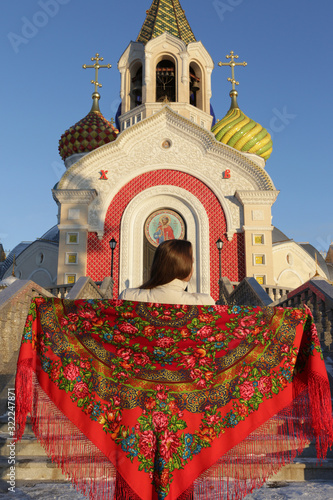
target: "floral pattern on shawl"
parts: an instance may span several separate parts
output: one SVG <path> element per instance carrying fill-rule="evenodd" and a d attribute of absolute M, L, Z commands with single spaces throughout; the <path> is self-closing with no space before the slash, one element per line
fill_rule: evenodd
<path fill-rule="evenodd" d="M 302 322 L 306 316 L 305 311 L 277 308 L 273 310 L 219 306 L 198 307 L 154 304 L 146 304 L 144 314 L 138 315 L 136 303 L 117 301 L 81 301 L 64 303 L 54 302 L 52 312 L 46 315 L 43 336 L 38 344 L 32 333 L 32 325 L 36 318 L 36 304 L 43 308 L 44 299 L 35 299 L 27 319 L 23 342 L 30 342 L 39 353 L 42 368 L 59 390 L 67 392 L 74 403 L 93 421 L 97 422 L 133 463 L 137 463 L 138 470 L 148 474 L 161 500 L 168 495 L 174 472 L 181 469 L 229 428 L 233 428 L 257 410 L 264 401 L 284 390 L 292 378 L 298 350 L 293 344 L 294 336 L 278 330 L 284 318 L 290 327 Z M 194 389 L 204 395 L 210 387 L 221 385 L 226 394 L 227 411 L 222 414 L 217 404 L 213 404 L 204 397 L 200 413 L 201 423 L 195 432 L 189 430 L 180 397 L 167 385 L 161 383 L 141 387 L 141 406 L 143 410 L 132 427 L 123 424 L 124 398 L 127 388 L 144 373 L 157 372 L 164 369 L 185 371 Z M 275 364 L 262 363 L 261 370 L 246 357 L 238 362 L 223 375 L 221 371 L 220 359 L 238 346 L 245 346 L 248 352 L 257 348 L 263 353 L 269 348 Z M 81 337 L 88 334 L 102 343 L 110 361 L 107 368 L 87 350 L 82 356 Z M 114 392 L 103 400 L 98 389 L 105 380 Z M 54 351 L 55 337 L 63 336 L 64 350 Z M 315 339 L 304 347 L 305 355 L 310 355 L 312 347 L 316 350 L 318 343 Z M 223 313 L 228 315 L 226 323 L 222 325 L 220 319 Z M 182 326 L 175 326 L 181 320 Z"/>

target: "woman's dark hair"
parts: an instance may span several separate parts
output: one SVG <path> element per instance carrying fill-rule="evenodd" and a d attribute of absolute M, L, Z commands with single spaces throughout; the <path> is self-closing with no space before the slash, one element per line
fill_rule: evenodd
<path fill-rule="evenodd" d="M 176 279 L 184 280 L 191 274 L 193 263 L 193 254 L 191 241 L 181 240 L 173 239 L 175 240 L 168 240 L 160 244 L 157 248 L 154 257 L 150 272 L 150 279 L 139 287 L 142 289 L 151 289 L 168 283 Z"/>

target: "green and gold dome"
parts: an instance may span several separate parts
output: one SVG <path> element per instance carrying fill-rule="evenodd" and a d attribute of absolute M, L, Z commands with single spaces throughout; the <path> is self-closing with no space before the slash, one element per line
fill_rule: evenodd
<path fill-rule="evenodd" d="M 216 123 L 212 129 L 212 131 L 218 141 L 228 145 L 241 152 L 252 153 L 261 157 L 266 161 L 270 156 L 272 152 L 272 141 L 271 136 L 267 130 L 243 113 L 238 106 L 237 99 L 238 94 L 236 90 L 232 90 L 230 94 L 232 101 L 230 109 L 224 118 Z"/>

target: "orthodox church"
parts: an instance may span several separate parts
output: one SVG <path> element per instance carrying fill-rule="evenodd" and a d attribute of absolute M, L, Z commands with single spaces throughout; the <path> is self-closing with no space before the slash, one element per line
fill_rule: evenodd
<path fill-rule="evenodd" d="M 264 167 L 272 152 L 272 140 L 267 130 L 243 113 L 238 106 L 235 73 L 239 64 L 237 55 L 230 51 L 226 62 L 218 64 L 231 70 L 231 106 L 224 118 L 216 123 L 211 104 L 211 79 L 214 63 L 201 41 L 197 41 L 178 0 L 153 0 L 136 42 L 131 42 L 119 59 L 121 105 L 114 120 L 109 121 L 102 115 L 99 105 L 100 71 L 108 68 L 99 54 L 92 58 L 92 64 L 82 66 L 95 72 L 91 112 L 62 135 L 59 144 L 59 151 L 67 170 L 51 193 L 58 206 L 58 225 L 50 231 L 48 245 L 53 251 L 50 279 L 59 284 L 74 283 L 80 276 L 90 276 L 96 283 L 112 273 L 115 283 L 115 297 L 123 288 L 139 286 L 147 277 L 155 249 L 162 240 L 173 238 L 186 238 L 192 242 L 194 250 L 194 273 L 188 291 L 210 293 L 217 301 L 219 277 L 219 250 L 221 254 L 221 272 L 232 282 L 239 282 L 245 277 L 255 277 L 260 284 L 294 288 L 308 280 L 317 272 L 327 279 L 332 279 L 332 268 L 311 245 L 295 243 L 272 225 L 271 209 L 279 194 Z M 44 268 L 38 244 L 35 249 L 39 256 L 39 272 Z M 23 267 L 25 261 L 23 252 L 17 258 L 17 266 Z M 222 242 L 220 250 L 216 246 L 217 241 Z M 54 254 L 55 243 L 57 248 L 56 262 Z"/>

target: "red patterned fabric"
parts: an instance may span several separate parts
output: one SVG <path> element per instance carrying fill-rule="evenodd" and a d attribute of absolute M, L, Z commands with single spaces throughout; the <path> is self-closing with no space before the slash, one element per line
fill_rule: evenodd
<path fill-rule="evenodd" d="M 310 440 L 315 439 L 319 458 L 324 458 L 333 441 L 332 411 L 329 384 L 315 327 L 311 315 L 305 310 L 274 308 L 166 305 L 116 301 L 69 301 L 36 298 L 32 303 L 26 324 L 19 358 L 16 383 L 17 405 L 16 409 L 17 437 L 22 438 L 27 414 L 30 413 L 35 434 L 53 460 L 68 474 L 76 486 L 91 499 L 188 500 L 197 496 L 239 499 L 261 485 L 283 465 L 292 461 Z"/>

